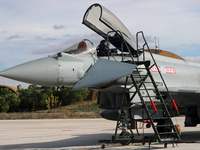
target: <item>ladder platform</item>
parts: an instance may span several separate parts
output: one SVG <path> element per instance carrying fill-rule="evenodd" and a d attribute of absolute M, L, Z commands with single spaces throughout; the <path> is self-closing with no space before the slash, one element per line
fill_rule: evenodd
<path fill-rule="evenodd" d="M 115 138 L 109 139 L 107 139 L 99 140 L 99 143 L 127 143 L 125 142 L 130 143 L 140 143 L 153 142 L 157 142 L 157 141 L 154 136 L 149 137 L 151 136 L 146 137 L 148 136 L 139 136 L 137 137 L 129 138 L 125 138 L 125 139 L 117 137 L 114 139 Z"/>
<path fill-rule="evenodd" d="M 122 139 L 124 138 L 119 138 L 119 137 L 115 139 L 106 139 L 100 140 L 97 142 L 102 143 L 115 143 L 113 144 L 118 143 L 127 143 L 125 142 L 130 143 L 146 143 L 150 142 L 150 143 L 154 142 L 158 142 L 158 140 L 154 137 L 156 136 L 140 136 L 138 137 L 130 138 Z M 176 143 L 174 142 L 178 142 L 180 141 L 179 139 L 169 138 L 161 138 L 161 142 L 172 142 Z"/>
<path fill-rule="evenodd" d="M 145 65 L 145 67 L 146 67 L 150 66 L 150 60 L 145 60 L 147 61 L 135 61 L 135 64 L 138 65 Z"/>
<path fill-rule="evenodd" d="M 138 65 L 145 65 L 145 67 L 150 66 L 150 60 L 142 61 L 136 61 L 132 60 L 134 61 L 127 60 L 129 61 L 124 61 L 124 62 Z"/>

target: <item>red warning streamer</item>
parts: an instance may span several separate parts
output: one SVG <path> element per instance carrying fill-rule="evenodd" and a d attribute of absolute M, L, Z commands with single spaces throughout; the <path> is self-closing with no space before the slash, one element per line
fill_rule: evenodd
<path fill-rule="evenodd" d="M 150 100 L 152 106 L 154 110 L 154 112 L 157 112 L 157 109 L 153 101 L 154 100 Z"/>
<path fill-rule="evenodd" d="M 174 100 L 172 99 L 171 101 L 173 105 L 175 110 L 178 111 L 178 108 Z"/>

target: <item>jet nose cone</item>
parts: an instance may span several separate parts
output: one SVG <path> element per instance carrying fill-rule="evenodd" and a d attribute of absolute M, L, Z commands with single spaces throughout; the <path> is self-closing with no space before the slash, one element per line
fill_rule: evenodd
<path fill-rule="evenodd" d="M 22 64 L 0 72 L 0 76 L 6 77 L 12 79 L 28 83 L 40 85 L 47 85 L 45 86 L 52 85 L 56 85 L 57 80 L 58 76 L 58 65 L 57 61 L 54 58 L 50 57 L 46 57 L 48 58 L 44 58 L 36 60 Z"/>

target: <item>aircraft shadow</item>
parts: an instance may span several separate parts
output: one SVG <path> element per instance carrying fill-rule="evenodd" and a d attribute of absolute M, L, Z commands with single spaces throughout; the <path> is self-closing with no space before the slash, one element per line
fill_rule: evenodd
<path fill-rule="evenodd" d="M 99 145 L 100 147 L 100 143 L 98 143 L 98 140 L 101 139 L 110 139 L 113 134 L 107 134 L 104 133 L 100 134 L 96 134 L 78 135 L 76 137 L 68 139 L 56 141 L 39 143 L 18 144 L 10 145 L 4 145 L 0 146 L 0 149 L 9 149 L 7 148 L 15 149 L 19 149 L 36 148 L 36 149 L 43 148 L 58 148 L 67 147 L 84 146 L 82 147 L 88 146 L 92 146 Z M 200 141 L 200 131 L 188 131 L 186 132 L 182 132 L 181 135 L 182 142 L 196 142 Z M 153 145 L 151 145 L 151 149 L 156 149 L 159 147 L 155 147 L 153 146 L 154 144 L 152 143 Z M 148 134 L 147 132 L 146 136 L 151 136 L 154 134 Z M 148 146 L 148 144 L 146 144 L 145 147 L 142 148 L 146 149 Z"/>
<path fill-rule="evenodd" d="M 98 140 L 101 139 L 105 139 L 112 138 L 110 137 L 114 134 L 108 134 L 102 133 L 104 134 L 96 134 L 78 135 L 73 135 L 76 136 L 76 137 L 68 139 L 56 141 L 49 142 L 37 143 L 20 144 L 8 145 L 4 145 L 0 146 L 0 149 L 8 148 L 17 149 L 36 148 L 59 148 L 66 147 L 83 146 L 90 146 L 99 145 L 100 147 L 100 143 L 98 143 Z"/>

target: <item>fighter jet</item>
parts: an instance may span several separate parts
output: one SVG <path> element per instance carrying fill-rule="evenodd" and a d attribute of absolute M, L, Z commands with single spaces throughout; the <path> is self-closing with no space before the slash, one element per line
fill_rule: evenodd
<path fill-rule="evenodd" d="M 62 51 L 54 55 L 43 58 L 22 64 L 0 72 L 0 76 L 28 83 L 45 86 L 68 86 L 75 90 L 83 88 L 87 88 L 94 89 L 99 91 L 98 101 L 99 107 L 105 110 L 100 114 L 104 118 L 117 121 L 122 111 L 118 110 L 124 110 L 126 118 L 131 122 L 134 120 L 149 120 L 149 116 L 163 126 L 165 122 L 159 122 L 157 115 L 158 114 L 165 118 L 167 112 L 157 111 L 163 107 L 169 108 L 168 104 L 165 105 L 159 100 L 162 99 L 166 102 L 172 99 L 173 110 L 178 111 L 172 116 L 186 115 L 185 126 L 195 126 L 200 123 L 200 105 L 198 101 L 200 98 L 200 64 L 196 63 L 188 62 L 172 53 L 174 58 L 162 55 L 163 51 L 155 50 L 152 52 L 149 48 L 142 32 L 137 33 L 136 40 L 125 26 L 114 14 L 104 7 L 99 4 L 92 4 L 87 10 L 83 18 L 83 24 L 85 25 L 104 38 L 96 49 L 91 40 L 85 39 Z M 149 115 L 144 109 L 151 111 L 146 105 L 152 106 L 155 114 Z M 140 35 L 144 40 L 144 45 L 140 49 L 138 41 Z"/>

